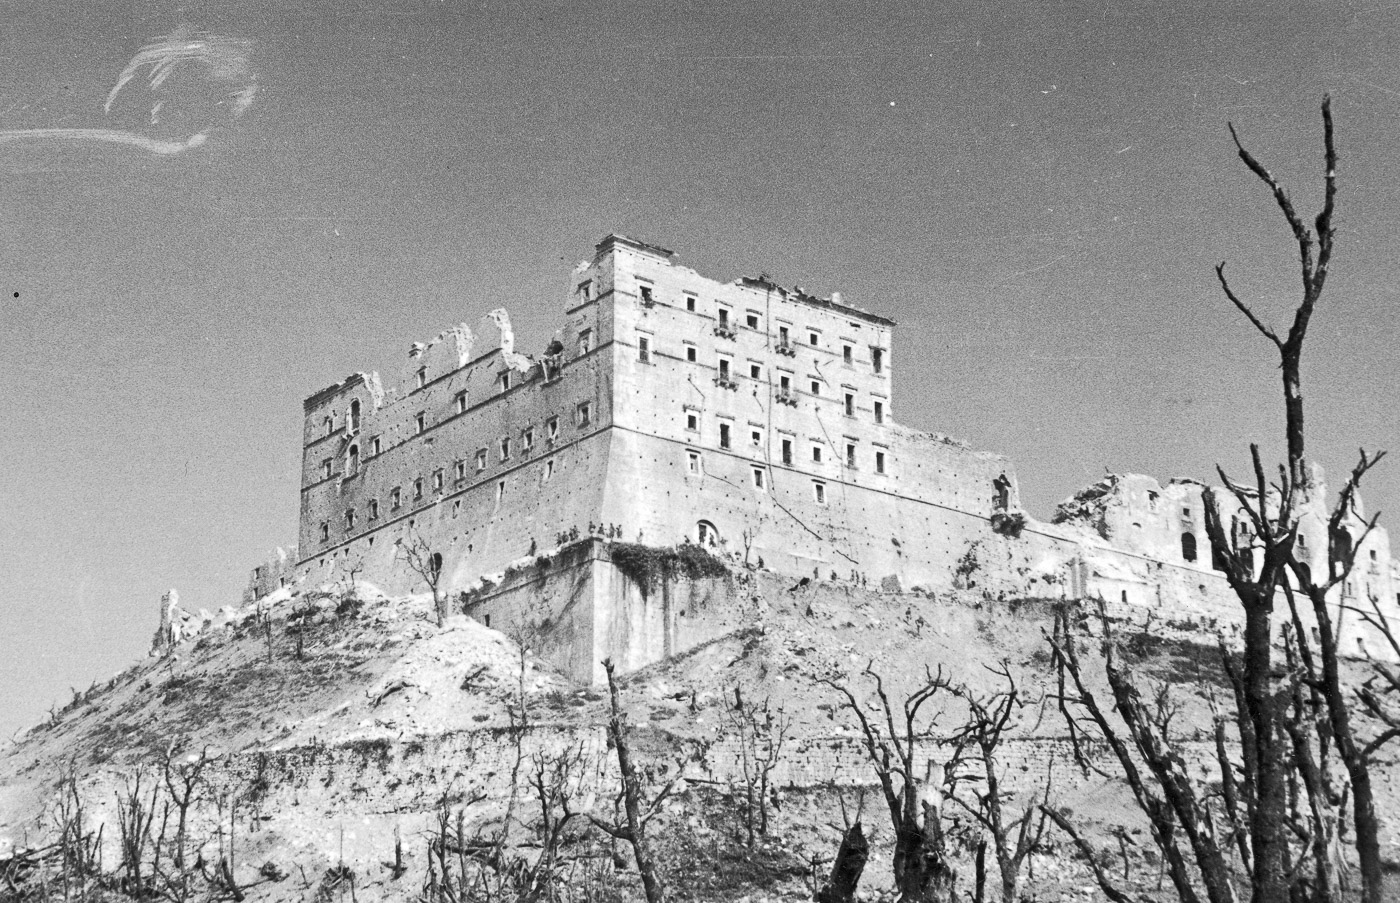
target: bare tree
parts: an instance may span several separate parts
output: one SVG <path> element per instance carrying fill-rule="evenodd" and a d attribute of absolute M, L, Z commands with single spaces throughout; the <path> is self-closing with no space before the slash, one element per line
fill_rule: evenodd
<path fill-rule="evenodd" d="M 416 574 L 431 592 L 437 626 L 441 628 L 448 614 L 449 599 L 441 587 L 443 571 L 443 558 L 440 553 L 433 551 L 427 540 L 416 529 L 411 527 L 407 536 L 396 541 L 396 557 L 404 563 L 412 573 Z"/>
<path fill-rule="evenodd" d="M 953 739 L 954 748 L 974 747 L 978 754 L 985 790 L 972 792 L 977 805 L 970 805 L 953 792 L 951 796 L 990 834 L 1001 880 L 1001 898 L 1004 903 L 1015 903 L 1021 869 L 1027 857 L 1038 848 L 1048 825 L 1043 805 L 1048 805 L 1050 779 L 1048 772 L 1043 802 L 1032 799 L 1019 813 L 1007 809 L 1007 793 L 1001 786 L 999 754 L 1004 736 L 1016 713 L 1026 705 L 1007 663 L 1004 659 L 999 666 L 987 668 L 1000 678 L 1004 688 L 988 696 L 979 696 L 965 684 L 951 688 L 952 693 L 965 701 L 968 709 L 967 719 Z M 975 896 L 977 903 L 981 903 L 981 892 Z"/>
<path fill-rule="evenodd" d="M 606 658 L 602 663 L 607 676 L 610 696 L 610 715 L 607 727 L 609 740 L 615 751 L 619 767 L 620 790 L 619 801 L 625 817 L 619 824 L 589 816 L 594 825 L 614 838 L 629 843 L 632 849 L 648 903 L 665 903 L 665 889 L 646 834 L 648 824 L 674 790 L 681 777 L 680 769 L 648 802 L 643 778 L 633 762 L 625 719 L 621 711 L 619 693 L 611 660 Z"/>
<path fill-rule="evenodd" d="M 1273 697 L 1270 623 L 1277 591 L 1283 590 L 1295 629 L 1298 656 L 1311 690 L 1321 693 L 1328 716 L 1326 728 L 1351 782 L 1355 836 L 1365 903 L 1380 903 L 1382 890 L 1379 830 L 1370 770 L 1374 749 L 1358 743 L 1350 709 L 1354 697 L 1343 688 L 1333 601 L 1352 573 L 1362 543 L 1379 518 L 1361 519 L 1356 505 L 1360 482 L 1385 455 L 1361 452 L 1328 518 L 1327 573 L 1316 575 L 1297 552 L 1300 509 L 1313 492 L 1305 454 L 1305 424 L 1301 379 L 1302 355 L 1309 325 L 1323 292 L 1334 247 L 1337 162 L 1329 97 L 1322 102 L 1325 164 L 1323 205 L 1310 230 L 1275 177 L 1244 148 L 1232 125 L 1230 130 L 1242 162 L 1267 186 L 1292 233 L 1299 253 L 1302 294 L 1286 334 L 1281 337 L 1238 296 L 1225 277 L 1223 262 L 1215 269 L 1224 294 L 1279 354 L 1285 405 L 1286 464 L 1278 467 L 1279 482 L 1269 484 L 1257 445 L 1251 445 L 1255 482 L 1252 493 L 1229 480 L 1221 469 L 1220 478 L 1248 517 L 1263 556 L 1257 572 L 1243 556 L 1234 555 L 1217 511 L 1207 505 L 1207 529 L 1214 552 L 1224 559 L 1226 576 L 1246 612 L 1245 647 L 1242 677 L 1253 750 L 1252 768 L 1260 803 L 1253 828 L 1257 899 L 1276 899 L 1283 886 L 1282 825 L 1278 817 L 1286 790 L 1274 721 L 1279 717 Z M 1297 613 L 1300 601 L 1308 607 L 1318 629 L 1315 648 Z M 1359 521 L 1361 536 L 1354 540 L 1350 525 Z"/>
<path fill-rule="evenodd" d="M 872 680 L 879 708 L 871 715 L 843 680 L 825 677 L 822 681 L 845 697 L 844 705 L 856 716 L 866 755 L 877 776 L 888 810 L 895 836 L 893 872 L 901 903 L 940 903 L 953 897 L 955 876 L 948 858 L 941 822 L 942 769 L 929 760 L 922 780 L 917 776 L 916 764 L 921 744 L 927 742 L 936 717 L 920 722 L 920 710 L 939 693 L 951 691 L 951 683 L 940 667 L 936 675 L 925 667 L 925 679 L 900 705 L 898 715 L 886 691 L 882 677 L 868 664 L 861 675 Z"/>
<path fill-rule="evenodd" d="M 737 741 L 740 758 L 740 776 L 741 810 L 748 849 L 755 849 L 757 836 L 767 834 L 768 828 L 772 773 L 778 765 L 793 720 L 782 706 L 774 708 L 768 696 L 760 703 L 745 703 L 737 686 L 734 705 L 726 707 L 724 716 Z"/>

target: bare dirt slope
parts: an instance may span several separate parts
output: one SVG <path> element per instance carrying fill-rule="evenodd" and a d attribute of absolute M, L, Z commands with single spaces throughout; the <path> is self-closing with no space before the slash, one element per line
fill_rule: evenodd
<path fill-rule="evenodd" d="M 570 686 L 501 633 L 459 616 L 436 628 L 427 597 L 386 598 L 364 585 L 350 596 L 329 592 L 276 596 L 270 605 L 238 611 L 163 656 L 145 661 L 83 695 L 0 756 L 0 847 L 30 843 L 53 827 L 55 787 L 66 771 L 75 772 L 95 820 L 113 819 L 114 799 L 139 770 L 156 768 L 170 749 L 178 762 L 206 750 L 217 757 L 191 836 L 211 862 L 225 854 L 225 831 L 237 835 L 234 878 L 254 899 L 313 899 L 333 876 L 353 876 L 357 900 L 415 897 L 428 879 L 431 844 L 441 834 L 440 812 L 487 837 L 510 823 L 512 842 L 527 842 L 538 815 L 524 793 L 514 802 L 510 790 L 537 764 L 576 750 L 577 806 L 608 817 L 611 803 L 605 693 Z M 1150 840 L 1122 787 L 1076 769 L 1065 752 L 1063 723 L 1046 696 L 1054 687 L 1045 638 L 1053 603 L 988 600 L 968 594 L 885 594 L 838 582 L 801 585 L 764 573 L 744 573 L 731 586 L 753 602 L 754 623 L 681 657 L 626 677 L 621 694 L 639 753 L 659 785 L 683 768 L 686 780 L 655 822 L 667 873 L 681 899 L 804 898 L 813 857 L 830 857 L 839 838 L 843 804 L 853 811 L 874 779 L 858 746 L 854 721 L 827 680 L 848 684 L 862 701 L 873 702 L 866 666 L 883 676 L 890 698 L 900 700 L 932 670 L 985 695 L 1003 687 L 988 665 L 1005 662 L 1031 703 L 1019 712 L 1002 766 L 1018 804 L 1044 793 L 1048 770 L 1052 801 L 1115 851 L 1117 825 L 1143 882 L 1156 879 Z M 732 713 L 737 694 L 749 706 L 764 699 L 792 721 L 775 780 L 770 842 L 745 851 L 733 784 L 741 766 Z M 1223 692 L 1210 636 L 1189 643 L 1158 628 L 1128 639 L 1128 653 L 1142 673 L 1172 682 L 1183 737 L 1208 738 L 1210 697 Z M 1081 899 L 1092 881 L 1059 840 L 1030 863 L 1038 900 Z M 877 841 L 864 885 L 889 886 L 889 826 L 880 799 L 866 793 L 863 819 Z M 951 734 L 963 713 L 954 700 L 940 695 L 927 708 L 931 736 Z M 1395 813 L 1394 769 L 1385 775 L 1387 813 Z M 616 893 L 634 895 L 635 881 L 615 875 Z M 403 845 L 403 870 L 390 868 L 396 839 Z"/>

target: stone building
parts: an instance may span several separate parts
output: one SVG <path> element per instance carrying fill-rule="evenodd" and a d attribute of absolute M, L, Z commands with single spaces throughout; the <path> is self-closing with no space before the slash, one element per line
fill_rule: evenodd
<path fill-rule="evenodd" d="M 1147 476 L 1110 477 L 1066 501 L 1050 525 L 1030 520 L 1019 508 L 1016 477 L 1007 459 L 895 421 L 893 322 L 832 297 L 822 298 L 757 277 L 721 284 L 677 263 L 665 248 L 611 234 L 574 270 L 564 295 L 561 326 L 540 354 L 517 352 L 508 313 L 501 309 L 412 347 L 398 384 L 386 388 L 377 374 L 358 373 L 306 399 L 300 523 L 297 550 L 260 565 L 250 590 L 255 597 L 293 580 L 331 581 L 356 576 L 395 592 L 424 587 L 400 554 L 404 541 L 428 548 L 444 592 L 475 590 L 520 563 L 586 538 L 591 551 L 568 556 L 581 581 L 561 596 L 514 581 L 510 591 L 486 595 L 478 615 L 519 616 L 522 605 L 544 605 L 535 618 L 568 629 L 555 658 L 585 680 L 605 653 L 634 667 L 704 640 L 713 630 L 686 618 L 687 607 L 630 590 L 606 568 L 606 543 L 618 540 L 665 547 L 687 542 L 791 576 L 862 581 L 892 589 L 980 588 L 988 593 L 1101 598 L 1118 610 L 1229 623 L 1238 610 L 1204 536 L 1204 485 L 1186 480 L 1162 486 Z M 1387 537 L 1380 530 L 1367 537 L 1351 593 L 1397 598 Z M 1307 551 L 1325 567 L 1327 543 L 1321 472 L 1303 531 Z"/>

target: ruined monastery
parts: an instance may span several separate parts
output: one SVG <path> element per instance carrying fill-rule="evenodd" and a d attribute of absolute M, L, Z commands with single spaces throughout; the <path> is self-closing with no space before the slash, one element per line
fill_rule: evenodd
<path fill-rule="evenodd" d="M 1239 607 L 1212 555 L 1203 520 L 1206 504 L 1227 504 L 1196 481 L 1110 475 L 1062 504 L 1049 524 L 1033 520 L 1020 509 L 1015 471 L 1007 459 L 897 422 L 893 321 L 842 301 L 781 287 L 764 276 L 723 284 L 685 268 L 663 247 L 612 234 L 572 273 L 563 301 L 562 324 L 542 354 L 518 351 L 505 309 L 412 347 L 398 384 L 385 386 L 375 373 L 359 373 L 306 398 L 298 544 L 255 569 L 248 594 L 256 599 L 295 583 L 364 579 L 391 591 L 425 591 L 424 576 L 405 565 L 405 545 L 428 549 L 440 590 L 488 626 L 529 622 L 548 631 L 550 658 L 578 682 L 597 681 L 604 656 L 635 669 L 723 634 L 734 613 L 715 608 L 702 580 L 667 579 L 659 590 L 637 583 L 611 559 L 622 543 L 664 548 L 693 543 L 723 559 L 804 580 L 841 581 L 928 597 L 954 586 L 1006 597 L 1098 598 L 1117 616 L 1231 629 Z M 1384 530 L 1364 535 L 1359 516 L 1336 542 L 1362 542 L 1355 569 L 1338 600 L 1344 653 L 1385 652 L 1346 605 L 1375 597 L 1397 613 L 1397 577 Z M 1298 542 L 1315 569 L 1328 567 L 1327 495 L 1322 473 L 1315 469 Z M 1255 555 L 1246 517 L 1222 509 L 1239 555 Z"/>

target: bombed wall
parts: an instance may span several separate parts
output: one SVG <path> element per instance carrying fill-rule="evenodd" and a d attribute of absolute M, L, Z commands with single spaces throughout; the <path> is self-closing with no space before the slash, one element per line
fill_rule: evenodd
<path fill-rule="evenodd" d="M 610 316 L 595 302 L 573 306 L 551 345 L 535 358 L 516 353 L 508 314 L 493 310 L 474 331 L 464 325 L 448 330 L 426 345 L 414 344 L 399 387 L 380 392 L 377 376 L 357 375 L 308 399 L 300 526 L 301 574 L 325 581 L 357 574 L 391 588 L 408 589 L 422 580 L 404 565 L 397 543 L 421 541 L 441 558 L 443 590 L 462 587 L 541 546 L 553 545 L 560 525 L 587 523 L 597 512 L 607 464 L 606 430 L 611 418 L 611 373 L 604 349 Z"/>

